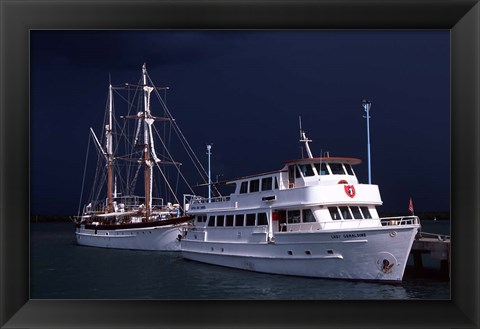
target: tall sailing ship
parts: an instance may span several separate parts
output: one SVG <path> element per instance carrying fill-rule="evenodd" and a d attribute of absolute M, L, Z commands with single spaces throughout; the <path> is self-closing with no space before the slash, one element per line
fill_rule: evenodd
<path fill-rule="evenodd" d="M 148 74 L 144 64 L 140 81 L 136 84 L 127 84 L 115 87 L 110 84 L 103 133 L 99 139 L 91 127 L 90 136 L 96 148 L 98 161 L 89 198 L 75 219 L 77 223 L 75 232 L 78 245 L 111 248 L 150 250 L 179 250 L 181 237 L 186 226 L 192 220 L 192 216 L 185 214 L 175 188 L 179 179 L 183 179 L 187 185 L 191 189 L 180 169 L 180 163 L 173 160 L 171 151 L 168 146 L 171 135 L 175 132 L 191 159 L 196 160 L 202 177 L 205 172 L 179 128 L 167 107 L 164 98 L 160 93 L 169 87 L 155 87 Z M 165 115 L 161 117 L 153 115 L 151 107 L 151 97 L 155 95 Z M 124 115 L 117 119 L 114 103 L 114 92 L 125 105 Z M 177 172 L 175 184 L 169 180 L 170 173 L 168 166 Z M 165 129 L 162 134 L 155 126 L 155 122 L 161 122 Z M 165 200 L 164 196 L 170 196 L 170 201 Z M 157 148 L 162 148 L 161 155 Z M 105 141 L 103 146 L 100 140 Z"/>
<path fill-rule="evenodd" d="M 402 280 L 409 253 L 420 225 L 418 217 L 414 216 L 379 218 L 376 207 L 382 204 L 378 185 L 360 183 L 352 166 L 362 163 L 360 159 L 328 156 L 314 157 L 309 146 L 309 140 L 300 128 L 300 140 L 306 149 L 307 157 L 285 162 L 283 168 L 277 171 L 238 178 L 226 183 L 234 187 L 234 192 L 227 196 L 208 198 L 190 194 L 185 207 L 189 214 L 195 217 L 194 225 L 187 230 L 181 244 L 182 256 L 190 260 L 258 272 L 321 278 L 398 282 Z"/>

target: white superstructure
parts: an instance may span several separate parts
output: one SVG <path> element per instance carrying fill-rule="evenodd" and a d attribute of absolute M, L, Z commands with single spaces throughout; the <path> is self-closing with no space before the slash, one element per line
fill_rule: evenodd
<path fill-rule="evenodd" d="M 301 131 L 301 142 L 305 142 L 308 158 L 285 162 L 282 170 L 240 178 L 228 182 L 236 188 L 229 196 L 206 198 L 191 195 L 186 197 L 187 201 L 185 208 L 189 215 L 195 216 L 194 226 L 188 229 L 181 243 L 182 256 L 187 259 L 213 264 L 260 272 L 311 277 L 360 280 L 401 281 L 412 244 L 420 225 L 418 217 L 379 218 L 376 207 L 382 204 L 378 186 L 359 183 L 352 166 L 362 162 L 356 158 L 325 157 L 313 158 L 306 137 Z"/>

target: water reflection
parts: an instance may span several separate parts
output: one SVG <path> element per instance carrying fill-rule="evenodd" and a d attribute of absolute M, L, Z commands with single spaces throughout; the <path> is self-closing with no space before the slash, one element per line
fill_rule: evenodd
<path fill-rule="evenodd" d="M 31 238 L 31 298 L 76 299 L 222 299 L 248 300 L 252 299 L 275 300 L 339 300 L 432 299 L 450 299 L 449 282 L 432 279 L 421 279 L 407 278 L 400 285 L 293 277 L 252 272 L 227 268 L 184 260 L 179 253 L 172 252 L 168 253 L 144 251 L 114 250 L 79 246 L 75 244 L 71 225 L 44 223 L 33 227 Z"/>

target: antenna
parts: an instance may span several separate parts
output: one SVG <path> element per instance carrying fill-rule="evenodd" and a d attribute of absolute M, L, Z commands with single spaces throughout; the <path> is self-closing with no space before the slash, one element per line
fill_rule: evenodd
<path fill-rule="evenodd" d="M 366 119 L 367 125 L 367 143 L 368 163 L 368 183 L 371 184 L 371 163 L 370 142 L 370 127 L 369 123 L 370 119 L 370 115 L 369 113 L 372 102 L 365 99 L 363 99 L 362 102 L 362 106 L 366 112 L 366 116 L 362 116 Z"/>
<path fill-rule="evenodd" d="M 302 128 L 302 125 L 301 116 L 299 116 L 299 123 L 300 135 L 300 139 L 302 139 L 304 132 Z"/>
<path fill-rule="evenodd" d="M 211 200 L 211 188 L 212 184 L 211 177 L 211 148 L 213 144 L 214 143 L 207 144 L 207 148 L 208 162 L 208 201 L 210 204 Z"/>
<path fill-rule="evenodd" d="M 313 142 L 307 138 L 305 133 L 303 129 L 302 128 L 301 120 L 301 116 L 299 116 L 300 138 L 300 142 L 306 143 L 305 144 L 305 148 L 307 152 L 307 154 L 309 158 L 313 158 L 310 148 L 308 144 L 309 142 Z M 302 151 L 302 159 L 303 157 L 303 149 Z"/>

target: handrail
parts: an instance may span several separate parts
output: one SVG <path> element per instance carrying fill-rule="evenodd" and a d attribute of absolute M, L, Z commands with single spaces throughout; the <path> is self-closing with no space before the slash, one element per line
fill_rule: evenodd
<path fill-rule="evenodd" d="M 403 225 L 407 225 L 420 224 L 420 222 L 418 216 L 398 216 L 396 217 L 388 217 L 380 218 L 380 223 L 381 221 L 382 226 Z"/>
<path fill-rule="evenodd" d="M 450 235 L 440 234 L 436 233 L 422 232 L 424 231 L 417 233 L 417 239 L 420 238 L 436 238 L 436 239 L 444 241 L 449 240 L 451 239 Z"/>
<path fill-rule="evenodd" d="M 230 201 L 230 196 L 222 196 L 210 198 L 211 199 L 199 196 L 194 196 L 190 199 L 190 203 L 193 204 L 213 203 L 218 202 L 225 202 Z"/>
<path fill-rule="evenodd" d="M 358 229 L 367 228 L 366 226 L 362 226 L 361 223 L 363 221 L 380 221 L 381 226 L 389 226 L 412 225 L 419 224 L 420 222 L 418 216 L 400 216 L 396 217 L 377 218 L 367 219 L 360 219 L 344 221 L 326 221 L 322 222 L 302 223 L 280 223 L 280 232 L 300 232 L 320 230 L 340 229 L 345 228 L 351 229 L 355 228 Z M 343 227 L 343 224 L 348 224 L 348 227 Z M 357 223 L 356 227 L 351 225 Z"/>
<path fill-rule="evenodd" d="M 123 205 L 123 209 L 128 210 L 136 209 L 140 209 L 145 202 L 145 197 L 134 195 L 126 195 L 113 198 L 114 203 L 118 206 Z M 87 214 L 103 213 L 107 212 L 107 205 L 105 199 L 91 201 L 88 205 L 84 206 L 83 214 Z M 154 197 L 152 200 L 152 210 L 164 209 L 165 207 L 163 198 L 158 198 Z"/>

